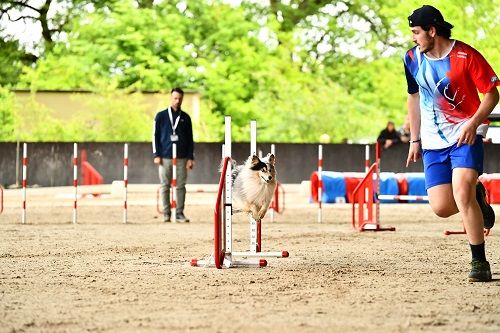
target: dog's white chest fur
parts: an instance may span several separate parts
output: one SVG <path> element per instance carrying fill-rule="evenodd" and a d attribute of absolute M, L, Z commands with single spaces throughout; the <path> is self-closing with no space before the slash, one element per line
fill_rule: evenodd
<path fill-rule="evenodd" d="M 261 220 L 265 215 L 273 198 L 277 183 L 276 178 L 276 172 L 274 166 L 274 155 L 269 155 L 261 161 L 254 155 L 249 158 L 244 165 L 237 166 L 233 171 L 233 211 L 236 212 L 240 211 L 247 212 L 256 220 Z"/>

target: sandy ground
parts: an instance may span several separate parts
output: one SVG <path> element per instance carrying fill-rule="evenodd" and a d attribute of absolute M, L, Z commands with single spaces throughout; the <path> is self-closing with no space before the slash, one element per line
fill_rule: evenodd
<path fill-rule="evenodd" d="M 207 192 L 196 192 L 201 186 L 190 185 L 186 213 L 193 221 L 188 224 L 162 223 L 156 211 L 156 186 L 129 186 L 129 224 L 122 224 L 122 199 L 114 193 L 98 198 L 80 199 L 77 225 L 71 224 L 72 214 L 71 188 L 29 189 L 27 224 L 21 225 L 21 191 L 9 190 L 4 192 L 4 211 L 0 216 L 0 332 L 500 332 L 500 237 L 495 231 L 487 239 L 487 251 L 495 280 L 490 283 L 467 283 L 470 256 L 465 235 L 443 237 L 444 228 L 461 229 L 458 217 L 441 220 L 433 216 L 426 204 L 385 204 L 380 207 L 383 226 L 396 226 L 397 232 L 361 233 L 351 230 L 351 207 L 347 205 L 327 205 L 324 209 L 324 222 L 318 225 L 316 206 L 307 203 L 307 195 L 297 186 L 287 185 L 287 208 L 272 224 L 267 217 L 263 224 L 263 250 L 289 250 L 290 258 L 271 258 L 267 268 L 250 268 L 214 269 L 190 267 L 189 259 L 208 257 L 212 248 L 214 187 L 203 187 Z M 248 223 L 245 217 L 236 217 L 233 246 L 238 250 L 248 250 Z M 109 187 L 82 190 L 82 192 L 112 192 Z M 496 214 L 500 216 L 500 206 L 495 206 Z"/>

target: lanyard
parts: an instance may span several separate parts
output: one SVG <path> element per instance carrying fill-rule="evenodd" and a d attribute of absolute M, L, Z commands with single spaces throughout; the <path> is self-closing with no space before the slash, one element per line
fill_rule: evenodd
<path fill-rule="evenodd" d="M 179 109 L 179 115 L 176 120 L 174 125 L 173 118 L 171 108 L 170 106 L 168 109 L 168 111 L 169 117 L 173 132 L 174 136 L 177 126 L 178 126 L 181 115 L 180 112 L 181 112 Z"/>

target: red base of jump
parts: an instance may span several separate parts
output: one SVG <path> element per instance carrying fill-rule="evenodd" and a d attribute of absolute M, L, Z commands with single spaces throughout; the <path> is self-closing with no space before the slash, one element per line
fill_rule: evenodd
<path fill-rule="evenodd" d="M 355 228 L 361 232 L 368 231 L 375 231 L 373 232 L 382 231 L 394 231 L 397 229 L 394 227 L 381 227 L 380 224 L 368 223 L 364 223 L 366 224 L 362 224 L 359 228 Z"/>
<path fill-rule="evenodd" d="M 366 231 L 395 231 L 395 227 L 382 227 L 378 221 L 378 206 L 374 199 L 374 192 L 375 194 L 373 176 L 378 174 L 377 164 L 375 162 L 369 169 L 362 181 L 357 185 L 353 192 L 352 213 L 352 228 L 361 232 Z M 357 208 L 357 214 L 355 213 Z"/>
<path fill-rule="evenodd" d="M 462 234 L 466 234 L 466 232 L 465 227 L 462 231 L 458 231 L 446 230 L 444 231 L 444 235 L 451 235 Z M 492 229 L 484 229 L 484 235 L 487 236 L 490 234 L 491 230 Z"/>

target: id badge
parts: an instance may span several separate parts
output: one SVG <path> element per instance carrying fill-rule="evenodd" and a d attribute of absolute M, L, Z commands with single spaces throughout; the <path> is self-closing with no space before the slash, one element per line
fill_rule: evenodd
<path fill-rule="evenodd" d="M 178 135 L 174 134 L 173 134 L 171 135 L 170 136 L 171 142 L 177 142 L 178 140 Z"/>

